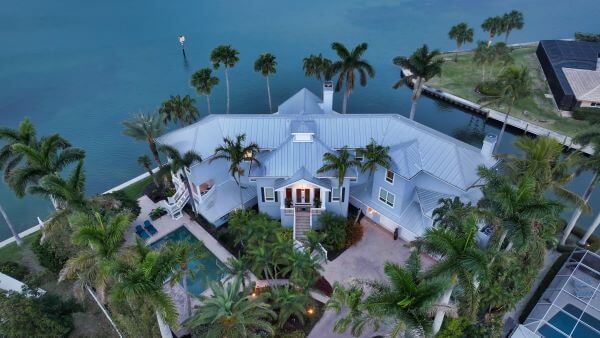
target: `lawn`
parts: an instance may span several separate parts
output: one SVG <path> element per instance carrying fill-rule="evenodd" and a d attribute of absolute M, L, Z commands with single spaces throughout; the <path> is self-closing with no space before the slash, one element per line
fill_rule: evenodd
<path fill-rule="evenodd" d="M 536 47 L 515 48 L 511 54 L 516 65 L 525 66 L 529 69 L 532 82 L 532 95 L 516 102 L 512 115 L 519 118 L 555 131 L 572 136 L 582 129 L 588 126 L 587 122 L 575 120 L 575 119 L 562 117 L 555 105 L 553 98 L 545 96 L 551 93 L 535 54 Z M 443 67 L 442 75 L 429 80 L 429 85 L 438 88 L 474 102 L 479 102 L 483 96 L 476 92 L 475 88 L 482 80 L 482 67 L 473 62 L 473 52 L 464 52 L 459 54 L 457 63 L 454 59 L 454 54 L 445 56 L 446 61 Z M 490 72 L 494 77 L 502 71 L 502 66 L 497 65 L 490 67 L 486 67 L 487 80 L 490 80 Z M 504 112 L 506 107 L 499 107 L 491 106 L 491 108 Z"/>
<path fill-rule="evenodd" d="M 129 197 L 135 200 L 139 198 L 143 195 L 143 191 L 146 186 L 152 182 L 152 178 L 149 176 L 128 186 L 122 189 L 123 192 Z"/>

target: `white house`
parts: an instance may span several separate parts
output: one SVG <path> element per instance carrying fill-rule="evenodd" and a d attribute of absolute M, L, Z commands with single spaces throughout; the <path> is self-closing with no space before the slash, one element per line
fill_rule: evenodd
<path fill-rule="evenodd" d="M 309 228 L 318 226 L 317 217 L 326 210 L 346 216 L 349 203 L 361 209 L 365 215 L 391 231 L 398 229 L 400 237 L 410 241 L 432 226 L 432 211 L 438 206 L 440 198 L 457 196 L 466 202 L 477 202 L 481 196 L 480 189 L 472 187 L 479 179 L 476 171 L 479 165 L 492 166 L 496 162 L 491 155 L 496 136 L 487 136 L 481 150 L 399 115 L 387 114 L 340 114 L 332 110 L 333 90 L 331 83 L 325 83 L 322 100 L 306 89 L 302 89 L 278 107 L 278 112 L 273 114 L 211 115 L 194 124 L 171 132 L 159 138 L 158 143 L 171 145 L 182 152 L 192 149 L 201 155 L 204 160 L 188 169 L 192 193 L 190 197 L 180 175 L 176 176 L 177 194 L 164 203 L 173 217 L 178 217 L 184 204 L 190 201 L 204 218 L 218 226 L 227 221 L 229 213 L 241 205 L 237 184 L 228 172 L 229 164 L 226 160 L 209 161 L 224 138 L 245 134 L 247 142 L 256 142 L 261 149 L 257 157 L 261 166 L 247 164 L 241 181 L 245 206 L 258 205 L 259 210 L 282 222 L 282 226 L 293 227 L 296 238 Z M 371 183 L 368 173 L 363 173 L 357 168 L 350 168 L 340 187 L 334 173 L 317 173 L 323 162 L 323 154 L 347 147 L 354 155 L 357 149 L 365 147 L 371 140 L 390 147 L 390 155 L 393 161 L 390 169 L 378 168 Z"/>

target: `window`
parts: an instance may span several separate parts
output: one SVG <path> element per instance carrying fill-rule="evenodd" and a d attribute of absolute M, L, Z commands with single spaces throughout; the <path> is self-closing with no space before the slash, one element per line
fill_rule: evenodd
<path fill-rule="evenodd" d="M 271 202 L 275 201 L 275 195 L 274 188 L 270 187 L 265 187 L 264 190 L 264 198 L 265 202 Z"/>
<path fill-rule="evenodd" d="M 386 190 L 382 188 L 380 188 L 379 195 L 379 200 L 383 202 L 392 207 L 394 207 L 395 199 L 395 195 Z"/>
<path fill-rule="evenodd" d="M 388 170 L 386 172 L 386 178 L 385 176 L 386 181 L 393 184 L 394 180 L 394 173 L 392 171 Z"/>
<path fill-rule="evenodd" d="M 592 107 L 600 107 L 600 102 L 591 102 L 590 105 Z"/>
<path fill-rule="evenodd" d="M 360 153 L 360 149 L 357 149 L 355 153 L 355 159 L 360 162 L 363 162 L 364 158 L 363 157 Z"/>
<path fill-rule="evenodd" d="M 340 199 L 340 188 L 332 188 L 331 193 L 331 200 L 334 201 L 339 201 Z"/>

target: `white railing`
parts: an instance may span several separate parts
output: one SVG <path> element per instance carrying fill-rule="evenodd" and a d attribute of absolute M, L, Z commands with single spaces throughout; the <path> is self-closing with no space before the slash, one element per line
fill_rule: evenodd
<path fill-rule="evenodd" d="M 284 210 L 284 215 L 287 216 L 295 216 L 295 208 L 283 208 Z"/>
<path fill-rule="evenodd" d="M 309 209 L 311 210 L 311 215 L 321 215 L 326 209 L 323 207 L 319 208 L 313 208 Z"/>
<path fill-rule="evenodd" d="M 165 208 L 170 215 L 174 218 L 179 215 L 180 215 L 181 211 L 190 198 L 188 189 L 185 186 L 185 185 L 178 181 L 174 181 L 175 185 L 176 192 L 173 196 L 169 197 L 161 202 Z"/>

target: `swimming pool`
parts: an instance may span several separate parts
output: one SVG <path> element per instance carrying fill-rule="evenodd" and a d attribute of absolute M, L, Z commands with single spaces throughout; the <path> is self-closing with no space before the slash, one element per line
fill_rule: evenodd
<path fill-rule="evenodd" d="M 577 307 L 571 304 L 568 304 L 548 321 L 556 328 L 544 324 L 537 332 L 548 338 L 563 338 L 570 334 L 570 337 L 577 338 L 600 338 L 599 334 L 590 328 L 591 327 L 600 328 L 600 321 L 586 313 L 581 316 L 583 311 Z M 579 323 L 576 318 L 581 317 Z M 568 315 L 567 313 L 571 314 L 572 316 Z M 555 328 L 561 330 L 557 331 Z"/>
<path fill-rule="evenodd" d="M 190 262 L 190 269 L 197 271 L 197 270 L 200 265 L 204 267 L 202 271 L 196 273 L 195 280 L 190 277 L 187 278 L 189 292 L 194 295 L 199 295 L 208 288 L 209 281 L 221 280 L 226 274 L 222 268 L 223 264 L 208 250 L 208 255 L 201 259 Z M 181 227 L 170 233 L 152 244 L 150 245 L 154 249 L 158 249 L 167 242 L 171 242 L 185 240 L 192 243 L 200 241 L 184 226 Z"/>

